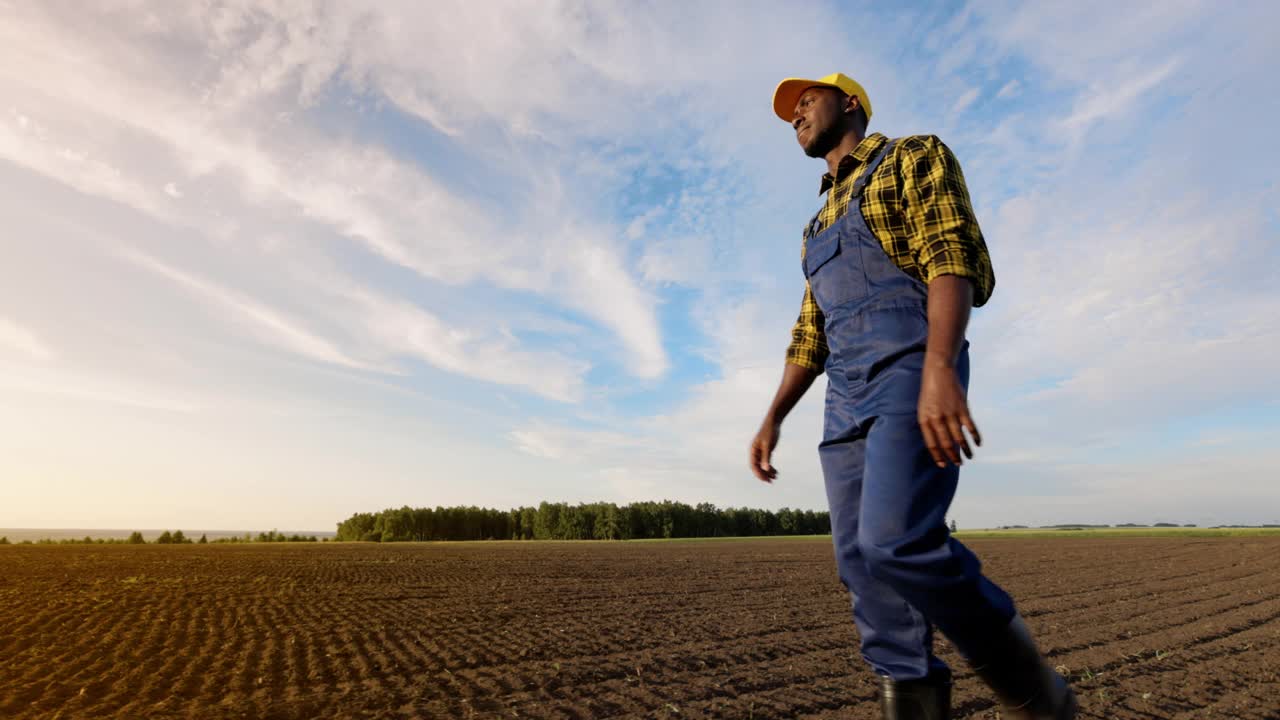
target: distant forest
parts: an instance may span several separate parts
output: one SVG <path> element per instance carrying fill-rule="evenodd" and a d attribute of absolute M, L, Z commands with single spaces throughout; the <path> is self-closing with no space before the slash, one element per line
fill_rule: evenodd
<path fill-rule="evenodd" d="M 273 529 L 268 532 L 261 532 L 254 536 L 246 531 L 242 536 L 218 537 L 211 541 L 203 533 L 197 541 L 189 537 L 181 530 L 172 531 L 165 530 L 151 543 L 180 545 L 187 544 L 203 544 L 283 542 L 317 542 L 318 538 L 314 535 L 285 534 Z M 126 538 L 114 537 L 110 538 L 86 536 L 82 538 L 69 538 L 55 539 L 46 537 L 38 540 L 25 539 L 11 544 L 8 536 L 0 536 L 0 545 L 18 544 L 29 545 L 35 544 L 42 545 L 117 544 L 149 544 L 140 531 L 134 531 Z"/>
<path fill-rule="evenodd" d="M 719 508 L 706 502 L 694 506 L 672 501 L 657 502 L 639 502 L 621 506 L 611 503 L 568 504 L 543 502 L 537 507 L 523 507 L 504 511 L 477 507 L 393 508 L 374 513 L 357 513 L 338 524 L 336 540 L 377 542 L 510 539 L 517 540 L 616 540 L 662 538 L 769 536 L 830 534 L 829 512 L 783 508 L 776 511 L 746 508 Z"/>

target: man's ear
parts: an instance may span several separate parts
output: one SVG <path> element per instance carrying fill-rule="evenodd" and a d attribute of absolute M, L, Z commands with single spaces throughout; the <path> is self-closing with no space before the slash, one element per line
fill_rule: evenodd
<path fill-rule="evenodd" d="M 844 110 L 845 113 L 851 113 L 856 112 L 857 109 L 861 107 L 860 98 L 855 95 L 846 96 L 846 104 Z"/>

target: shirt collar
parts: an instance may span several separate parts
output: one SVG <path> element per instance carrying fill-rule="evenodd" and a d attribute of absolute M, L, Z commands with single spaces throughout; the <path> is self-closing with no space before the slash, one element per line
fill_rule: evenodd
<path fill-rule="evenodd" d="M 856 147 L 838 163 L 836 176 L 834 177 L 829 173 L 823 173 L 819 195 L 824 194 L 839 181 L 843 180 L 862 168 L 887 141 L 887 137 L 879 133 L 874 133 L 861 140 Z"/>

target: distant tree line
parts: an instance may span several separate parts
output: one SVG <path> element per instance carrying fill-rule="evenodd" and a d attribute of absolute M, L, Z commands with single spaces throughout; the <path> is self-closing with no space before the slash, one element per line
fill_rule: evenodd
<path fill-rule="evenodd" d="M 164 530 L 152 543 L 157 544 L 197 544 L 220 543 L 277 542 L 317 542 L 321 540 L 314 535 L 306 536 L 295 534 L 286 535 L 275 529 L 255 535 L 247 532 L 240 536 L 222 537 L 209 541 L 206 534 L 202 534 L 198 540 L 193 540 L 185 535 L 180 529 L 172 532 Z M 93 538 L 89 536 L 78 538 L 24 540 L 17 544 L 29 545 L 110 544 L 149 544 L 140 531 L 134 531 L 126 538 Z M 11 544 L 7 537 L 0 537 L 0 545 Z"/>
<path fill-rule="evenodd" d="M 1197 528 L 1196 523 L 1179 525 L 1175 523 L 1159 522 L 1154 524 L 1124 523 L 1112 525 L 1106 524 L 1073 523 L 1037 526 L 1038 529 L 1075 530 L 1117 528 Z M 1015 524 L 998 526 L 997 529 L 1032 529 L 1031 526 Z"/>
<path fill-rule="evenodd" d="M 242 536 L 235 536 L 218 538 L 211 542 L 218 543 L 265 542 L 319 542 L 318 538 L 314 535 L 306 536 L 295 534 L 286 535 L 274 529 L 266 532 L 261 532 L 254 536 L 247 532 Z"/>
<path fill-rule="evenodd" d="M 1269 529 L 1280 528 L 1280 524 L 1276 524 L 1247 525 L 1217 525 L 1211 526 L 1211 529 Z"/>
<path fill-rule="evenodd" d="M 577 504 L 541 502 L 537 507 L 526 506 L 505 511 L 471 506 L 424 508 L 391 508 L 375 513 L 357 513 L 337 525 L 336 540 L 381 542 L 504 539 L 527 540 L 617 540 L 663 538 L 805 535 L 830 533 L 829 512 L 786 508 L 775 511 L 747 508 L 719 508 L 709 503 L 693 505 L 670 501 L 657 502 L 640 502 L 620 506 L 613 503 L 583 503 Z"/>

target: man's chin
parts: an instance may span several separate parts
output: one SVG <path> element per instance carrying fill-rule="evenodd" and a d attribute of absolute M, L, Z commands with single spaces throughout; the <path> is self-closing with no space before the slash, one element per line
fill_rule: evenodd
<path fill-rule="evenodd" d="M 825 157 L 826 153 L 820 149 L 816 143 L 811 143 L 801 146 L 806 155 L 812 158 L 820 158 Z"/>

